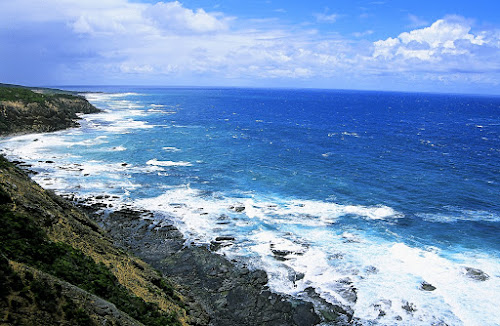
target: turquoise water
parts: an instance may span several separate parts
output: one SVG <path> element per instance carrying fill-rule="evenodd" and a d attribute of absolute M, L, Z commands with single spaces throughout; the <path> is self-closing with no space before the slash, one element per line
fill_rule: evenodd
<path fill-rule="evenodd" d="M 269 273 L 271 287 L 276 291 L 304 297 L 304 289 L 311 286 L 327 301 L 349 307 L 364 324 L 399 325 L 500 325 L 500 313 L 496 307 L 500 297 L 500 97 L 315 90 L 96 87 L 86 89 L 88 99 L 106 113 L 84 116 L 81 128 L 48 134 L 22 136 L 4 140 L 0 145 L 6 155 L 33 163 L 38 183 L 62 193 L 72 193 L 83 199 L 107 192 L 120 198 L 102 199 L 117 207 L 128 203 L 155 211 L 157 219 L 174 222 L 192 243 L 207 245 L 219 235 L 235 236 L 236 240 L 219 252 Z M 485 282 L 467 277 L 466 267 L 478 268 L 489 275 Z M 347 278 L 356 289 L 356 301 L 345 295 L 339 286 Z M 419 286 L 425 281 L 436 287 L 436 291 L 422 291 Z M 287 251 L 286 260 L 277 260 L 272 250 Z M 410 302 L 417 310 L 408 313 L 404 308 Z M 245 207 L 243 213 L 231 209 L 238 206 Z M 296 282 L 297 272 L 305 276 Z"/>

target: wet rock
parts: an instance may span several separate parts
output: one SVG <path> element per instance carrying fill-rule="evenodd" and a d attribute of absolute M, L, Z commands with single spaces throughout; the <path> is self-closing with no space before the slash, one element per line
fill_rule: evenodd
<path fill-rule="evenodd" d="M 304 273 L 298 272 L 294 272 L 291 281 L 295 282 L 304 279 L 305 275 Z"/>
<path fill-rule="evenodd" d="M 482 271 L 482 270 L 470 267 L 465 267 L 465 274 L 470 278 L 479 281 L 485 281 L 489 279 L 489 275 Z"/>
<path fill-rule="evenodd" d="M 242 212 L 246 209 L 245 208 L 244 206 L 236 206 L 238 207 L 234 207 L 235 212 L 241 213 Z"/>
<path fill-rule="evenodd" d="M 276 260 L 283 261 L 289 260 L 289 258 L 285 257 L 293 253 L 292 251 L 285 250 L 271 249 L 273 256 Z"/>
<path fill-rule="evenodd" d="M 336 291 L 345 299 L 350 302 L 355 303 L 357 300 L 357 290 L 352 282 L 349 278 L 345 278 L 339 280 L 335 283 Z"/>
<path fill-rule="evenodd" d="M 305 290 L 309 298 L 313 300 L 316 310 L 320 312 L 323 321 L 327 322 L 329 325 L 344 326 L 351 325 L 351 321 L 353 320 L 353 316 L 354 312 L 351 307 L 345 306 L 339 302 L 335 304 L 330 303 L 325 300 L 316 292 L 314 288 L 308 286 Z"/>
<path fill-rule="evenodd" d="M 314 309 L 312 304 L 308 302 L 308 304 L 301 305 L 297 307 L 293 316 L 293 321 L 294 321 L 296 325 L 315 325 L 319 323 L 320 321 L 319 317 L 314 313 Z"/>
<path fill-rule="evenodd" d="M 386 310 L 390 309 L 392 305 L 392 302 L 389 300 L 383 300 L 385 299 L 381 300 L 378 303 L 374 304 L 373 305 L 374 310 L 379 312 L 377 318 L 381 318 L 385 316 L 386 314 Z"/>
<path fill-rule="evenodd" d="M 403 305 L 401 307 L 409 314 L 413 314 L 413 313 L 418 310 L 414 304 L 407 301 L 405 301 Z"/>
<path fill-rule="evenodd" d="M 252 270 L 236 264 L 204 247 L 186 245 L 181 233 L 172 225 L 165 226 L 159 225 L 158 221 L 141 219 L 144 212 L 125 209 L 120 211 L 104 214 L 93 214 L 93 218 L 105 229 L 118 245 L 132 252 L 154 267 L 183 285 L 183 295 L 195 298 L 202 310 L 207 312 L 210 325 L 225 326 L 241 325 L 246 326 L 258 325 L 271 326 L 280 326 L 291 325 L 310 326 L 318 324 L 320 320 L 311 303 L 293 299 L 287 296 L 271 293 L 266 285 L 268 281 L 267 274 L 261 270 Z M 209 246 L 212 251 L 226 245 L 231 245 L 235 238 L 231 236 L 220 236 Z"/>
<path fill-rule="evenodd" d="M 424 282 L 421 283 L 421 285 L 420 289 L 426 291 L 433 291 L 437 288 L 435 287 L 429 283 L 428 283 L 424 281 Z"/>
<path fill-rule="evenodd" d="M 220 236 L 215 239 L 217 241 L 234 241 L 235 239 L 235 237 L 229 236 Z"/>
<path fill-rule="evenodd" d="M 221 242 L 213 241 L 210 243 L 210 247 L 209 247 L 212 252 L 218 251 L 220 249 L 226 247 L 231 246 L 234 244 L 230 242 Z"/>
<path fill-rule="evenodd" d="M 104 208 L 108 207 L 107 206 L 107 204 L 101 203 L 94 203 L 90 204 L 90 206 L 91 207 L 98 210 Z"/>

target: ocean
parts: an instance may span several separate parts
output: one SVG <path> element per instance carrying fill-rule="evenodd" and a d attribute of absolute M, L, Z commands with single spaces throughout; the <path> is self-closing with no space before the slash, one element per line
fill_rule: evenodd
<path fill-rule="evenodd" d="M 500 325 L 500 97 L 432 94 L 322 90 L 218 88 L 67 87 L 72 90 L 84 91 L 87 99 L 105 113 L 82 116 L 81 127 L 47 134 L 33 134 L 7 138 L 0 140 L 1 152 L 11 159 L 21 160 L 32 165 L 33 177 L 43 187 L 91 201 L 105 202 L 113 210 L 128 205 L 153 211 L 156 219 L 176 225 L 192 245 L 208 246 L 219 236 L 229 237 L 217 252 L 248 266 L 266 270 L 271 290 L 303 299 L 312 287 L 325 301 L 349 307 L 362 325 Z"/>

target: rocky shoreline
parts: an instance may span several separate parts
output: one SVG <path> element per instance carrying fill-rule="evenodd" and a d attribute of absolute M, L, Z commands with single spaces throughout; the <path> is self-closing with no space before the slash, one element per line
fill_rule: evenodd
<path fill-rule="evenodd" d="M 268 278 L 263 270 L 251 270 L 212 251 L 228 239 L 217 238 L 211 245 L 212 249 L 187 244 L 181 232 L 174 226 L 154 218 L 153 213 L 126 207 L 115 211 L 104 209 L 107 205 L 98 201 L 106 196 L 98 196 L 77 203 L 113 240 L 116 245 L 131 252 L 181 285 L 183 294 L 195 298 L 210 318 L 209 325 L 227 326 L 232 325 L 315 325 L 325 322 L 336 325 L 352 324 L 352 315 L 342 307 L 329 304 L 316 295 L 313 289 L 309 289 L 310 302 L 271 292 L 267 286 Z M 199 324 L 203 325 L 204 319 L 200 315 Z"/>
<path fill-rule="evenodd" d="M 219 248 L 229 244 L 235 238 L 224 236 L 218 237 L 207 247 L 190 245 L 179 230 L 174 225 L 155 217 L 154 213 L 128 205 L 110 204 L 119 198 L 104 194 L 79 200 L 75 195 L 60 195 L 63 199 L 68 200 L 100 227 L 112 241 L 114 245 L 131 253 L 161 272 L 165 276 L 179 285 L 178 289 L 186 299 L 186 303 L 192 325 L 226 326 L 235 325 L 254 325 L 283 326 L 287 325 L 308 326 L 321 324 L 328 325 L 357 325 L 351 309 L 347 307 L 328 303 L 317 294 L 313 288 L 305 289 L 304 300 L 272 292 L 267 285 L 268 279 L 266 272 L 262 270 L 251 270 L 242 264 L 228 259 L 216 252 Z M 343 290 L 350 301 L 356 301 L 356 290 L 346 281 Z M 26 163 L 21 161 L 12 162 L 28 173 L 34 173 Z M 277 260 L 284 259 L 278 250 L 274 255 Z"/>
<path fill-rule="evenodd" d="M 260 325 L 277 326 L 286 325 L 309 326 L 325 323 L 337 325 L 353 324 L 352 312 L 339 305 L 331 305 L 319 297 L 311 287 L 307 292 L 306 300 L 299 299 L 274 293 L 267 287 L 268 279 L 266 272 L 261 270 L 252 270 L 215 252 L 235 239 L 230 237 L 217 237 L 209 247 L 191 246 L 187 244 L 181 232 L 174 226 L 154 217 L 153 213 L 128 207 L 110 207 L 109 200 L 111 196 L 104 194 L 81 201 L 72 196 L 63 196 L 84 212 L 105 231 L 115 246 L 122 248 L 138 257 L 178 284 L 186 302 L 190 325 L 201 325 L 226 326 L 233 325 Z M 83 98 L 63 94 L 49 95 L 34 93 L 26 89 L 17 89 L 7 88 L 2 105 L 3 110 L 4 135 L 19 132 L 40 132 L 58 130 L 76 126 L 77 112 L 90 113 L 100 112 Z M 28 173 L 36 173 L 30 170 L 30 165 L 20 161 L 12 162 Z M 275 254 L 276 259 L 284 258 L 278 250 Z M 355 296 L 355 290 L 347 288 L 351 296 Z M 14 101 L 7 99 L 13 94 L 17 94 Z M 235 211 L 245 209 L 236 206 Z"/>

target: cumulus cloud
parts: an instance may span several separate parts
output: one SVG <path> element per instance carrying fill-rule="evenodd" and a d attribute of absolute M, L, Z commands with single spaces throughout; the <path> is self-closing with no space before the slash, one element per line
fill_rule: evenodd
<path fill-rule="evenodd" d="M 135 83 L 139 81 L 158 84 L 197 83 L 201 80 L 231 83 L 236 80 L 256 84 L 261 81 L 296 80 L 311 82 L 322 80 L 325 86 L 347 87 L 369 81 L 376 86 L 383 80 L 411 80 L 412 82 L 430 80 L 443 83 L 470 82 L 494 85 L 500 83 L 500 32 L 496 30 L 473 30 L 473 22 L 461 17 L 448 16 L 428 25 L 372 42 L 360 38 L 374 34 L 372 30 L 352 34 L 350 38 L 336 34 L 323 35 L 309 26 L 290 26 L 272 21 L 262 20 L 258 23 L 199 8 L 188 8 L 179 2 L 135 3 L 128 0 L 91 0 L 83 1 L 61 0 L 17 0 L 0 2 L 0 59 L 3 63 L 0 67 L 0 75 L 24 78 L 19 73 L 21 66 L 30 66 L 25 78 L 30 78 L 38 65 L 43 65 L 44 83 L 80 83 L 83 77 L 89 83 Z M 319 22 L 334 22 L 338 15 L 325 13 L 315 16 Z M 29 41 L 17 41 L 27 35 L 33 35 Z M 18 15 L 19 8 L 23 8 L 23 15 Z"/>
<path fill-rule="evenodd" d="M 441 61 L 448 55 L 471 55 L 473 46 L 482 46 L 487 44 L 484 33 L 480 35 L 471 34 L 471 27 L 468 21 L 459 17 L 450 16 L 436 21 L 431 26 L 402 33 L 395 38 L 389 38 L 385 40 L 375 41 L 374 48 L 373 58 L 382 57 L 385 59 L 408 59 L 415 58 L 424 61 L 432 61 L 436 62 Z"/>
<path fill-rule="evenodd" d="M 177 1 L 165 3 L 163 2 L 159 2 L 150 7 L 145 10 L 145 15 L 153 20 L 157 24 L 163 28 L 179 32 L 185 31 L 203 33 L 227 30 L 230 18 L 224 18 L 222 14 L 216 13 L 208 13 L 204 10 L 200 8 L 194 11 L 190 9 L 184 8 L 182 4 Z"/>

